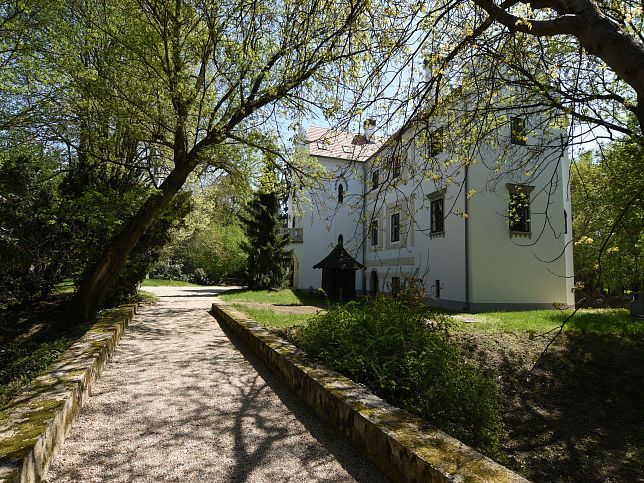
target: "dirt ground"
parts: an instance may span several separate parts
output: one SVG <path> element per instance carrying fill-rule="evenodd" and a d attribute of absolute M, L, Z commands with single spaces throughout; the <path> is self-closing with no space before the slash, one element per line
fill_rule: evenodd
<path fill-rule="evenodd" d="M 644 427 L 642 418 L 644 377 L 644 344 L 642 338 L 572 333 L 561 335 L 531 372 L 532 367 L 546 345 L 546 339 L 530 339 L 527 334 L 456 333 L 452 337 L 464 350 L 470 360 L 491 374 L 498 382 L 504 402 L 504 420 L 507 430 L 502 443 L 508 458 L 502 462 L 535 482 L 563 481 L 568 482 L 644 482 Z"/>

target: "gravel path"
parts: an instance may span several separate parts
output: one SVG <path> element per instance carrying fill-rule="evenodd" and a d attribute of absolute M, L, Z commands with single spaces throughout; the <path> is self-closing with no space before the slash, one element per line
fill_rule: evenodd
<path fill-rule="evenodd" d="M 342 436 L 332 430 L 265 366 L 238 341 L 227 336 L 213 317 L 207 313 L 218 290 L 214 287 L 145 287 L 162 298 L 159 304 L 142 308 L 127 330 L 49 471 L 46 481 L 219 481 L 232 482 L 331 481 L 336 482 L 353 481 L 370 482 L 387 481 L 383 475 L 350 446 Z"/>

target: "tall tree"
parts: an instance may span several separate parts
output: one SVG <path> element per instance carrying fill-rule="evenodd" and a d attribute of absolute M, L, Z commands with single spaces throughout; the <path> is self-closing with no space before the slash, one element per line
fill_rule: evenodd
<path fill-rule="evenodd" d="M 147 162 L 153 175 L 160 180 L 156 193 L 148 198 L 107 248 L 78 290 L 77 307 L 83 317 L 90 319 L 138 241 L 196 169 L 208 165 L 224 170 L 234 169 L 225 159 L 215 155 L 217 150 L 229 143 L 241 143 L 262 147 L 264 122 L 279 102 L 287 110 L 300 110 L 320 96 L 316 86 L 333 83 L 355 74 L 341 63 L 368 50 L 366 39 L 354 40 L 355 34 L 366 25 L 365 6 L 361 1 L 286 1 L 268 4 L 220 1 L 196 2 L 189 0 L 170 2 L 117 0 L 104 2 L 72 1 L 67 3 L 71 20 L 54 44 L 55 60 L 77 59 L 66 73 L 74 90 L 60 102 L 67 116 L 89 117 L 84 113 L 98 103 L 111 116 L 100 116 L 86 129 L 94 131 L 96 125 L 110 139 L 122 132 L 135 156 L 128 162 Z M 101 144 L 101 136 L 89 139 L 81 122 L 79 132 L 66 132 L 61 128 L 54 132 L 81 153 L 88 152 L 105 161 L 123 163 L 125 159 L 113 155 L 114 150 Z M 390 46 L 383 43 L 382 55 L 390 55 Z M 80 49 L 82 55 L 74 57 L 70 54 Z"/>
<path fill-rule="evenodd" d="M 246 213 L 240 217 L 246 233 L 247 242 L 242 245 L 248 256 L 247 265 L 247 272 L 249 287 L 253 289 L 273 289 L 282 288 L 286 282 L 293 257 L 292 250 L 285 249 L 289 242 L 289 235 L 283 231 L 284 224 L 280 212 L 279 199 L 276 191 L 264 191 L 260 189 L 253 197 L 247 207 Z"/>

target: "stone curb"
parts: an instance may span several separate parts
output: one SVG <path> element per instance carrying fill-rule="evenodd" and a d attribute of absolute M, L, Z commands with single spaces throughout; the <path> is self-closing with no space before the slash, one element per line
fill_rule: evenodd
<path fill-rule="evenodd" d="M 211 313 L 234 332 L 256 354 L 294 390 L 323 418 L 344 435 L 393 481 L 402 482 L 527 482 L 527 480 L 418 418 L 385 402 L 349 379 L 325 368 L 295 346 L 271 334 L 256 322 L 228 305 L 218 301 L 213 303 Z"/>
<path fill-rule="evenodd" d="M 90 391 L 113 352 L 123 332 L 136 313 L 136 304 L 121 306 L 99 321 L 78 341 L 72 346 L 0 413 L 0 481 L 25 482 L 37 482 L 43 479 L 53 457 L 62 444 L 73 420 L 86 400 Z"/>

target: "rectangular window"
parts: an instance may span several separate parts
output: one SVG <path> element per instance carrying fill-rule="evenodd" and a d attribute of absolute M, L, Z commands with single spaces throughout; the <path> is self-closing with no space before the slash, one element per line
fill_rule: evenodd
<path fill-rule="evenodd" d="M 436 298 L 440 298 L 440 281 L 441 280 L 437 279 L 435 281 L 435 290 Z"/>
<path fill-rule="evenodd" d="M 568 232 L 568 219 L 567 212 L 568 211 L 564 210 L 564 234 L 567 234 Z"/>
<path fill-rule="evenodd" d="M 525 125 L 525 119 L 521 117 L 511 117 L 511 143 L 518 145 L 527 145 L 527 135 Z"/>
<path fill-rule="evenodd" d="M 509 225 L 510 231 L 529 233 L 530 231 L 530 202 L 528 194 L 520 190 L 510 192 L 509 208 L 508 206 Z"/>
<path fill-rule="evenodd" d="M 371 183 L 371 189 L 377 189 L 379 185 L 379 170 L 375 169 L 377 170 L 373 170 L 372 174 Z"/>
<path fill-rule="evenodd" d="M 392 177 L 395 178 L 399 176 L 400 176 L 401 170 L 401 161 L 400 156 L 396 156 L 392 158 Z"/>
<path fill-rule="evenodd" d="M 431 201 L 430 210 L 430 232 L 435 233 L 444 232 L 444 198 L 438 198 Z"/>
<path fill-rule="evenodd" d="M 375 220 L 371 223 L 370 238 L 371 236 L 371 246 L 377 246 L 378 244 L 378 222 L 379 221 Z"/>
<path fill-rule="evenodd" d="M 431 156 L 436 156 L 441 153 L 444 149 L 444 131 L 443 127 L 441 127 L 431 133 L 430 138 L 430 146 Z"/>
<path fill-rule="evenodd" d="M 400 291 L 401 286 L 400 283 L 400 278 L 398 277 L 392 277 L 391 282 L 391 292 L 393 296 L 397 296 Z"/>
<path fill-rule="evenodd" d="M 400 215 L 399 213 L 395 213 L 391 215 L 391 242 L 398 242 L 400 239 Z"/>

